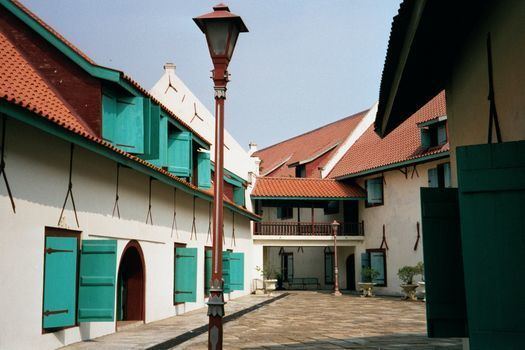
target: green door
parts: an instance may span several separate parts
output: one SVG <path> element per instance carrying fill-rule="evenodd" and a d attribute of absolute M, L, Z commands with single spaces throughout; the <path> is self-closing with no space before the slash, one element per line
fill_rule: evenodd
<path fill-rule="evenodd" d="M 175 278 L 174 299 L 175 303 L 188 302 L 196 302 L 197 262 L 197 248 L 177 248 L 175 250 Z"/>
<path fill-rule="evenodd" d="M 80 263 L 78 314 L 78 320 L 81 322 L 94 322 L 113 321 L 115 312 L 116 280 L 116 258 L 117 244 L 116 240 L 83 240 Z"/>
<path fill-rule="evenodd" d="M 525 141 L 469 146 L 457 148 L 457 160 L 462 242 L 470 342 L 471 349 L 525 349 L 525 260 L 522 255 L 525 251 Z"/>
<path fill-rule="evenodd" d="M 421 188 L 422 225 L 423 229 L 423 244 L 426 290 L 427 328 L 428 336 L 432 338 L 445 337 L 467 337 L 467 322 L 463 267 L 463 262 L 461 254 L 461 242 L 459 216 L 458 191 L 454 188 Z"/>
<path fill-rule="evenodd" d="M 71 326 L 75 325 L 76 319 L 76 288 L 78 241 L 76 237 L 54 237 L 48 236 L 45 241 L 45 260 L 44 283 L 43 318 L 43 328 L 54 328 Z"/>

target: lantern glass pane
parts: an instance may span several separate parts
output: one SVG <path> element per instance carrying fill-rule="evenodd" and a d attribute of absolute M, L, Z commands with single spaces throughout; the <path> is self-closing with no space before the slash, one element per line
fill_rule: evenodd
<path fill-rule="evenodd" d="M 214 55 L 223 55 L 226 53 L 226 49 L 227 41 L 229 33 L 229 23 L 224 21 L 214 21 L 206 24 L 206 33 L 211 50 Z"/>
<path fill-rule="evenodd" d="M 237 25 L 232 25 L 230 44 L 228 50 L 228 58 L 231 58 L 236 44 L 237 39 L 239 35 L 239 29 Z"/>

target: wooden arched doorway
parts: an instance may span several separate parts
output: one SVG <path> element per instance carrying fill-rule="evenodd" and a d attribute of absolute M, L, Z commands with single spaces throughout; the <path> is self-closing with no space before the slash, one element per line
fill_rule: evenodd
<path fill-rule="evenodd" d="M 355 271 L 355 254 L 351 254 L 347 257 L 346 262 L 346 272 L 347 290 L 350 290 L 354 291 L 356 290 Z"/>
<path fill-rule="evenodd" d="M 129 321 L 144 321 L 145 317 L 145 264 L 142 250 L 139 243 L 133 240 L 128 243 L 124 249 L 120 261 L 118 273 L 117 298 L 117 320 L 122 325 Z"/>

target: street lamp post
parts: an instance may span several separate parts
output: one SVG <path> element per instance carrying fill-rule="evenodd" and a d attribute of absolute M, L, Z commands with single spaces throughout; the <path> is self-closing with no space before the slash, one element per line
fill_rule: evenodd
<path fill-rule="evenodd" d="M 337 235 L 340 224 L 335 219 L 332 224 L 331 223 L 332 228 L 334 244 L 334 288 L 333 295 L 336 296 L 340 296 L 342 295 L 340 291 L 339 290 L 339 282 L 338 265 L 337 244 Z"/>
<path fill-rule="evenodd" d="M 212 273 L 208 306 L 209 325 L 208 330 L 208 349 L 222 350 L 223 338 L 223 331 L 222 318 L 224 314 L 224 303 L 222 269 L 223 207 L 223 177 L 224 167 L 223 163 L 224 147 L 224 102 L 226 98 L 226 87 L 228 80 L 227 68 L 232 56 L 238 36 L 242 32 L 248 32 L 247 28 L 240 17 L 230 12 L 229 8 L 222 3 L 213 7 L 214 11 L 192 19 L 205 35 L 214 67 L 212 78 L 214 82 L 215 96 L 215 162 L 213 228 L 212 249 Z"/>

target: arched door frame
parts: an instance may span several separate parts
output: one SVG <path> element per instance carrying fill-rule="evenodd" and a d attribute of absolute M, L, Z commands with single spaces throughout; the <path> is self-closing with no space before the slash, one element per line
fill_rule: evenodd
<path fill-rule="evenodd" d="M 118 281 L 121 271 L 123 259 L 128 249 L 133 248 L 137 251 L 139 256 L 142 267 L 142 284 L 143 284 L 142 288 L 143 292 L 142 299 L 142 306 L 140 310 L 141 318 L 145 323 L 146 292 L 146 268 L 144 256 L 142 249 L 138 241 L 134 240 L 130 240 L 124 248 L 120 257 L 119 266 L 117 274 L 117 284 L 118 286 Z M 115 328 L 117 324 L 117 320 L 115 321 Z M 116 288 L 118 294 L 118 288 Z M 117 299 L 114 300 L 117 301 Z"/>

